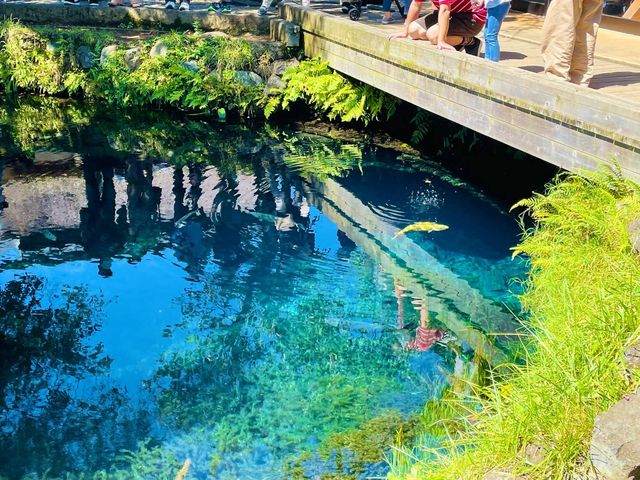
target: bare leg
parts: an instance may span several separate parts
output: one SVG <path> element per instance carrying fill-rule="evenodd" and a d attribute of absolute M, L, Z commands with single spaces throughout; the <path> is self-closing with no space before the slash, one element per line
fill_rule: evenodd
<path fill-rule="evenodd" d="M 427 35 L 427 31 L 415 21 L 410 24 L 408 33 L 410 38 L 414 40 L 428 40 Z"/>
<path fill-rule="evenodd" d="M 424 40 L 429 41 L 433 46 L 437 44 L 439 29 L 437 24 L 430 27 L 427 31 L 414 21 L 409 28 L 409 37 L 415 40 Z M 463 42 L 463 36 L 447 36 L 446 41 L 449 45 L 456 46 Z"/>

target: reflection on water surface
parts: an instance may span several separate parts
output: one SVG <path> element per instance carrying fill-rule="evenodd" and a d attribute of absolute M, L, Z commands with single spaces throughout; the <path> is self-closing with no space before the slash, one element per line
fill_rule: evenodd
<path fill-rule="evenodd" d="M 114 478 L 173 479 L 189 458 L 188 478 L 316 478 L 325 472 L 357 479 L 387 472 L 382 457 L 341 450 L 338 435 L 363 425 L 382 425 L 390 438 L 430 398 L 437 398 L 450 375 L 463 375 L 504 359 L 509 345 L 490 341 L 491 333 L 513 331 L 513 322 L 504 304 L 515 306 L 508 283 L 522 272 L 522 264 L 511 262 L 508 247 L 517 241 L 516 221 L 470 187 L 434 167 L 391 150 L 269 127 L 214 125 L 151 113 L 134 115 L 29 99 L 2 107 L 0 119 L 3 152 L 0 225 L 0 478 Z M 426 220 L 447 224 L 451 229 L 431 234 L 413 233 L 393 239 L 400 227 Z"/>

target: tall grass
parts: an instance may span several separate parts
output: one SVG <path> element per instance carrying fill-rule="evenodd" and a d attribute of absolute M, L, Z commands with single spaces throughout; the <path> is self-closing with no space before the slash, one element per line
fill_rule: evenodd
<path fill-rule="evenodd" d="M 398 466 L 390 476 L 394 479 L 481 479 L 489 472 L 503 472 L 514 478 L 521 475 L 531 479 L 555 479 L 584 478 L 590 469 L 588 450 L 595 417 L 640 384 L 640 374 L 625 370 L 624 352 L 631 345 L 640 342 L 640 258 L 632 251 L 628 229 L 631 220 L 640 216 L 640 187 L 624 179 L 616 172 L 600 172 L 580 176 L 571 174 L 560 177 L 550 185 L 545 193 L 519 203 L 535 221 L 535 227 L 526 231 L 514 254 L 527 254 L 531 265 L 526 291 L 520 299 L 529 314 L 524 329 L 524 357 L 518 365 L 509 366 L 508 373 L 488 387 L 477 387 L 468 401 L 457 399 L 457 414 L 464 422 L 462 428 L 449 431 L 443 446 L 436 450 L 419 446 L 408 452 L 406 447 L 398 449 L 392 463 Z"/>

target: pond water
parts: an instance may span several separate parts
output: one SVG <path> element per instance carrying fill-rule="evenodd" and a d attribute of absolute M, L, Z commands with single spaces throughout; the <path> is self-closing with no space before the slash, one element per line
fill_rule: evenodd
<path fill-rule="evenodd" d="M 384 444 L 454 377 L 468 375 L 509 355 L 509 344 L 494 334 L 513 331 L 513 280 L 523 276 L 524 264 L 511 261 L 509 247 L 517 243 L 518 225 L 505 209 L 433 163 L 387 148 L 274 127 L 223 125 L 153 112 L 123 113 L 45 99 L 25 99 L 0 107 L 0 150 L 3 156 L 0 200 L 0 479 L 176 479 L 215 479 L 338 478 L 382 477 L 388 471 L 383 456 L 340 441 L 359 429 L 382 428 Z M 395 236 L 398 230 L 419 220 L 446 224 L 449 230 Z"/>

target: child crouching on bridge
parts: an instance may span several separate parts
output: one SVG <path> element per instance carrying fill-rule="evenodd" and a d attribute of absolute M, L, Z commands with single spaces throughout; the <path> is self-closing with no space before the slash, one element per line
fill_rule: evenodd
<path fill-rule="evenodd" d="M 477 36 L 485 24 L 487 12 L 483 5 L 474 4 L 471 0 L 431 0 L 436 10 L 425 16 L 418 19 L 424 0 L 414 0 L 408 10 L 403 32 L 392 35 L 388 38 L 411 38 L 415 40 L 428 40 L 439 49 L 448 50 L 460 50 L 464 49 L 466 53 L 477 56 L 481 43 Z"/>

